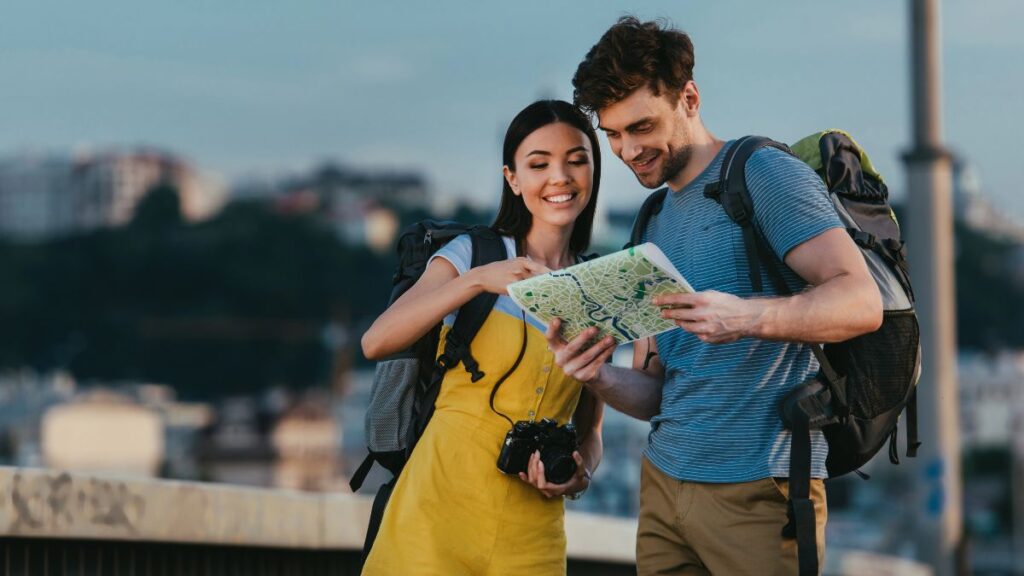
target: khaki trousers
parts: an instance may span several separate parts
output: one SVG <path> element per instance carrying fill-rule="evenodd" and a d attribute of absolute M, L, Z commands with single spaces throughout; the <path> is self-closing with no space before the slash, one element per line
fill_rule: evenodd
<path fill-rule="evenodd" d="M 679 481 L 668 476 L 644 458 L 642 464 L 640 507 L 637 541 L 637 567 L 639 576 L 668 575 L 760 576 L 775 575 L 794 575 L 798 573 L 796 540 L 782 538 L 781 531 L 787 520 L 788 483 L 786 479 L 767 478 L 751 482 L 720 484 Z M 823 480 L 811 479 L 810 496 L 814 503 L 817 532 L 816 536 L 819 567 L 824 567 L 824 532 L 827 510 Z"/>

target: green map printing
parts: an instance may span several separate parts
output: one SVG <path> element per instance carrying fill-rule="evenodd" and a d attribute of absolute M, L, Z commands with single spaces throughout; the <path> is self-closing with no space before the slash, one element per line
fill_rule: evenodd
<path fill-rule="evenodd" d="M 546 324 L 556 317 L 562 319 L 562 333 L 567 342 L 592 325 L 599 327 L 601 336 L 611 335 L 619 345 L 675 328 L 675 324 L 660 317 L 660 309 L 650 302 L 653 297 L 660 294 L 687 292 L 692 290 L 646 258 L 638 247 L 617 252 L 594 260 L 511 284 L 508 288 L 509 295 L 531 315 Z"/>

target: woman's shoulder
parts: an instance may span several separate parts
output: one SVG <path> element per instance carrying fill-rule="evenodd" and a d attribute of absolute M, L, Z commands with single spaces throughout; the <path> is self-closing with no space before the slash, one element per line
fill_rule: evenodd
<path fill-rule="evenodd" d="M 460 275 L 465 273 L 468 269 L 472 267 L 473 245 L 470 234 L 466 233 L 455 237 L 433 255 L 430 260 L 440 257 L 450 262 L 458 271 Z M 509 259 L 515 256 L 516 251 L 514 238 L 510 236 L 501 236 Z"/>
<path fill-rule="evenodd" d="M 468 257 L 472 257 L 472 240 L 469 233 L 464 233 L 452 239 L 446 247 L 455 244 L 454 249 L 464 252 Z M 517 252 L 516 241 L 514 237 L 506 235 L 499 235 L 502 240 L 505 247 L 508 258 L 514 258 Z"/>

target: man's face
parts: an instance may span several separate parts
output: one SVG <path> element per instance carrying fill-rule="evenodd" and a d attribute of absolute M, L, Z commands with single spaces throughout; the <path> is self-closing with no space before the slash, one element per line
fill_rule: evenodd
<path fill-rule="evenodd" d="M 682 171 L 690 159 L 692 142 L 690 125 L 691 119 L 686 113 L 683 99 L 678 93 L 673 100 L 663 89 L 661 95 L 654 95 L 647 86 L 635 91 L 624 99 L 598 111 L 599 128 L 605 132 L 612 150 L 634 173 L 642 185 L 651 189 L 659 187 Z"/>

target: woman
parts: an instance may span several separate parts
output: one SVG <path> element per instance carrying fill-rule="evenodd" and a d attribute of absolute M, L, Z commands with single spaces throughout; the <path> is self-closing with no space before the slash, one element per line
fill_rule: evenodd
<path fill-rule="evenodd" d="M 376 320 L 361 341 L 365 355 L 373 360 L 406 348 L 441 320 L 450 329 L 458 308 L 483 291 L 501 295 L 472 343 L 473 354 L 487 376 L 473 383 L 465 370 L 449 370 L 442 383 L 434 414 L 398 480 L 362 574 L 366 575 L 457 574 L 565 574 L 564 496 L 574 497 L 586 489 L 602 455 L 601 426 L 604 405 L 591 395 L 581 393 L 581 383 L 566 376 L 556 364 L 544 338 L 545 327 L 523 313 L 506 294 L 507 284 L 576 263 L 589 243 L 599 185 L 600 161 L 597 137 L 586 117 L 567 102 L 550 100 L 533 103 L 518 114 L 508 128 L 503 146 L 504 180 L 500 209 L 492 228 L 503 237 L 509 259 L 470 269 L 471 243 L 467 235 L 456 238 L 434 255 L 418 282 Z M 538 453 L 532 454 L 525 474 L 505 475 L 496 467 L 500 449 L 511 422 L 539 420 L 574 421 L 581 442 L 573 457 L 577 465 L 573 477 L 559 485 L 547 481 Z"/>

